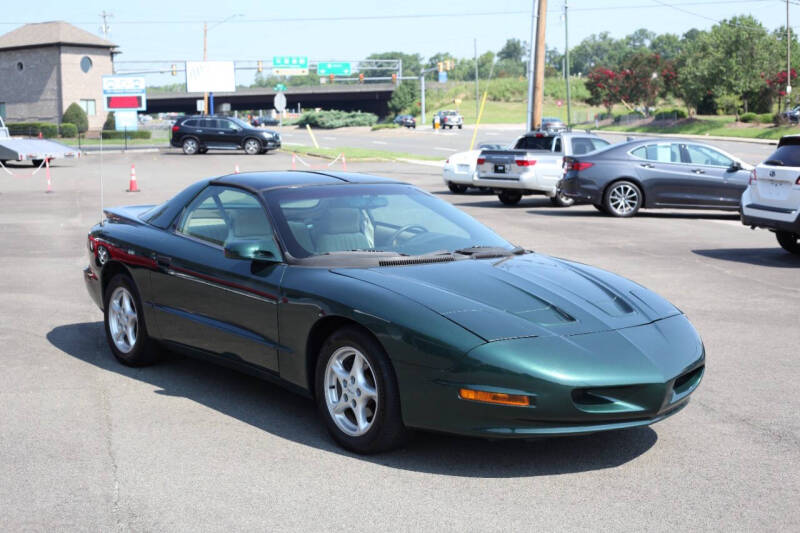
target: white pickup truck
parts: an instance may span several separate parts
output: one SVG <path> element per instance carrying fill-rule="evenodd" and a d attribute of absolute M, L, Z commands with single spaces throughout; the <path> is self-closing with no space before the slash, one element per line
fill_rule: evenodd
<path fill-rule="evenodd" d="M 543 194 L 550 198 L 553 205 L 565 207 L 573 204 L 574 200 L 559 193 L 557 185 L 563 174 L 563 157 L 568 156 L 585 154 L 609 145 L 609 142 L 591 133 L 532 131 L 518 138 L 513 145 L 513 149 L 503 150 L 482 150 L 477 159 L 477 166 L 473 181 L 473 186 L 490 188 L 496 193 L 503 204 L 512 205 L 519 203 L 523 195 Z"/>

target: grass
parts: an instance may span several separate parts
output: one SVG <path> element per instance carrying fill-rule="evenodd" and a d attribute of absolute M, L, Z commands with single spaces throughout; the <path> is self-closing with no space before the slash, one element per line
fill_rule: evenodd
<path fill-rule="evenodd" d="M 734 116 L 715 116 L 681 120 L 671 124 L 657 123 L 634 125 L 613 125 L 600 128 L 608 131 L 674 134 L 684 134 L 718 136 L 741 138 L 766 139 L 778 139 L 784 135 L 800 132 L 800 126 L 778 126 L 762 124 L 748 124 L 736 123 Z"/>
<path fill-rule="evenodd" d="M 364 160 L 388 160 L 392 161 L 404 159 L 412 159 L 438 161 L 443 159 L 442 157 L 430 156 L 409 153 L 349 147 L 325 148 L 318 148 L 307 146 L 283 145 L 282 150 L 286 152 L 294 152 L 300 154 L 325 158 L 328 159 L 335 159 L 339 154 L 343 154 L 347 160 L 353 161 Z"/>
<path fill-rule="evenodd" d="M 127 146 L 146 145 L 169 145 L 169 134 L 168 130 L 153 130 L 151 139 L 128 139 Z M 102 144 L 105 148 L 107 146 L 112 147 L 125 146 L 125 141 L 122 139 L 104 139 Z M 81 138 L 80 142 L 81 146 L 100 146 L 100 139 L 91 139 Z M 78 143 L 77 137 L 69 139 L 60 139 L 59 141 L 70 146 L 77 147 Z"/>

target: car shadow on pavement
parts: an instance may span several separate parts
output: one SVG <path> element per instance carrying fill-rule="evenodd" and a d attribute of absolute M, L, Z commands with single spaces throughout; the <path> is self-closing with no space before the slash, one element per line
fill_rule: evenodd
<path fill-rule="evenodd" d="M 776 244 L 776 247 L 758 248 L 736 248 L 720 249 L 692 250 L 693 253 L 708 258 L 762 266 L 782 268 L 796 268 L 800 267 L 800 256 L 794 255 L 785 251 Z"/>
<path fill-rule="evenodd" d="M 683 212 L 665 211 L 653 210 L 655 211 L 640 211 L 632 218 L 637 219 L 671 219 L 676 220 L 680 219 L 697 220 L 722 220 L 739 221 L 739 213 L 703 212 L 699 212 L 691 210 Z M 558 208 L 554 207 L 546 210 L 531 210 L 527 213 L 554 216 L 604 218 L 611 220 L 618 218 L 607 215 L 592 207 L 587 210 L 588 205 L 583 204 L 572 208 Z M 551 207 L 549 204 L 541 207 Z"/>
<path fill-rule="evenodd" d="M 346 451 L 337 446 L 328 435 L 312 401 L 263 380 L 203 361 L 169 353 L 161 363 L 147 368 L 129 368 L 117 362 L 107 346 L 102 321 L 59 325 L 47 334 L 48 342 L 64 353 L 106 371 L 147 383 L 157 388 L 156 394 L 186 398 L 282 438 L 344 456 L 393 468 L 442 475 L 484 478 L 522 477 L 563 474 L 611 468 L 627 463 L 648 451 L 658 440 L 656 432 L 648 426 L 586 436 L 536 440 L 488 440 L 422 432 L 417 432 L 405 448 L 372 456 L 359 456 Z"/>
<path fill-rule="evenodd" d="M 563 208 L 557 208 L 553 206 L 549 200 L 545 197 L 523 198 L 517 205 L 505 205 L 500 202 L 496 195 L 489 193 L 482 193 L 480 196 L 492 195 L 485 200 L 470 202 L 454 202 L 457 206 L 484 207 L 507 209 L 512 210 L 517 209 L 534 208 L 549 208 L 550 210 L 559 211 L 566 210 Z M 542 213 L 538 211 L 529 211 L 532 213 Z"/>

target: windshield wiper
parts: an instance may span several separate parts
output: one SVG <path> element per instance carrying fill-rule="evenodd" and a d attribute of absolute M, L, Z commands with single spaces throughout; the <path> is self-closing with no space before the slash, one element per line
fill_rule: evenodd
<path fill-rule="evenodd" d="M 780 160 L 776 159 L 769 159 L 764 162 L 765 165 L 774 166 L 784 166 L 784 162 Z"/>
<path fill-rule="evenodd" d="M 372 249 L 365 249 L 361 249 L 339 250 L 338 251 L 326 252 L 320 255 L 327 255 L 343 253 L 358 252 L 364 252 L 387 253 L 391 253 L 395 255 L 402 256 L 408 256 L 409 254 L 388 250 Z"/>
<path fill-rule="evenodd" d="M 484 256 L 490 254 L 494 256 L 503 255 L 519 255 L 525 253 L 524 249 L 518 246 L 516 246 L 510 250 L 499 246 L 475 245 L 468 247 L 454 250 L 454 253 L 472 256 Z"/>

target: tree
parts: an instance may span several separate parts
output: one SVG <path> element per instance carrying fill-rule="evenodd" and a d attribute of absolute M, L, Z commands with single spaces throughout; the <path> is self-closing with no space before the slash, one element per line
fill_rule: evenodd
<path fill-rule="evenodd" d="M 625 45 L 632 50 L 644 48 L 648 48 L 656 37 L 655 33 L 644 28 L 640 28 L 624 38 Z"/>
<path fill-rule="evenodd" d="M 393 93 L 391 98 L 388 103 L 389 110 L 394 114 L 400 114 L 404 112 L 408 112 L 414 114 L 416 111 L 415 105 L 419 97 L 419 87 L 416 81 L 405 80 L 401 82 Z"/>
<path fill-rule="evenodd" d="M 115 122 L 115 115 L 113 111 L 108 113 L 102 129 L 105 131 L 112 131 L 116 129 Z"/>
<path fill-rule="evenodd" d="M 526 52 L 523 42 L 518 39 L 513 39 L 508 39 L 497 55 L 498 61 L 509 60 L 518 62 L 522 62 Z"/>
<path fill-rule="evenodd" d="M 436 68 L 439 63 L 443 63 L 448 60 L 455 61 L 453 55 L 447 52 L 439 52 L 430 57 L 426 63 L 426 68 Z M 438 79 L 438 72 L 435 70 L 427 74 L 427 79 L 436 80 Z"/>
<path fill-rule="evenodd" d="M 658 54 L 663 60 L 674 60 L 679 56 L 682 46 L 682 41 L 677 35 L 668 33 L 657 35 L 651 40 L 649 48 L 653 53 Z"/>
<path fill-rule="evenodd" d="M 617 69 L 623 59 L 630 53 L 631 49 L 624 41 L 612 39 L 607 31 L 599 34 L 593 34 L 583 40 L 576 46 L 570 50 L 571 73 L 587 74 L 596 67 L 602 67 L 610 69 Z"/>
<path fill-rule="evenodd" d="M 586 86 L 589 91 L 590 96 L 586 101 L 591 105 L 601 105 L 605 107 L 608 114 L 610 114 L 615 103 L 619 102 L 619 92 L 620 82 L 616 72 L 610 69 L 597 66 L 587 76 Z"/>
<path fill-rule="evenodd" d="M 423 58 L 420 54 L 408 54 L 401 52 L 383 52 L 369 54 L 366 59 L 398 59 L 402 61 L 402 71 L 403 76 L 418 76 L 421 70 Z M 385 70 L 370 70 L 364 69 L 365 77 L 382 77 L 389 76 L 391 73 Z"/>
<path fill-rule="evenodd" d="M 62 121 L 63 122 L 71 123 L 75 125 L 80 133 L 85 133 L 88 129 L 88 118 L 85 111 L 76 103 L 72 103 L 63 114 Z"/>

